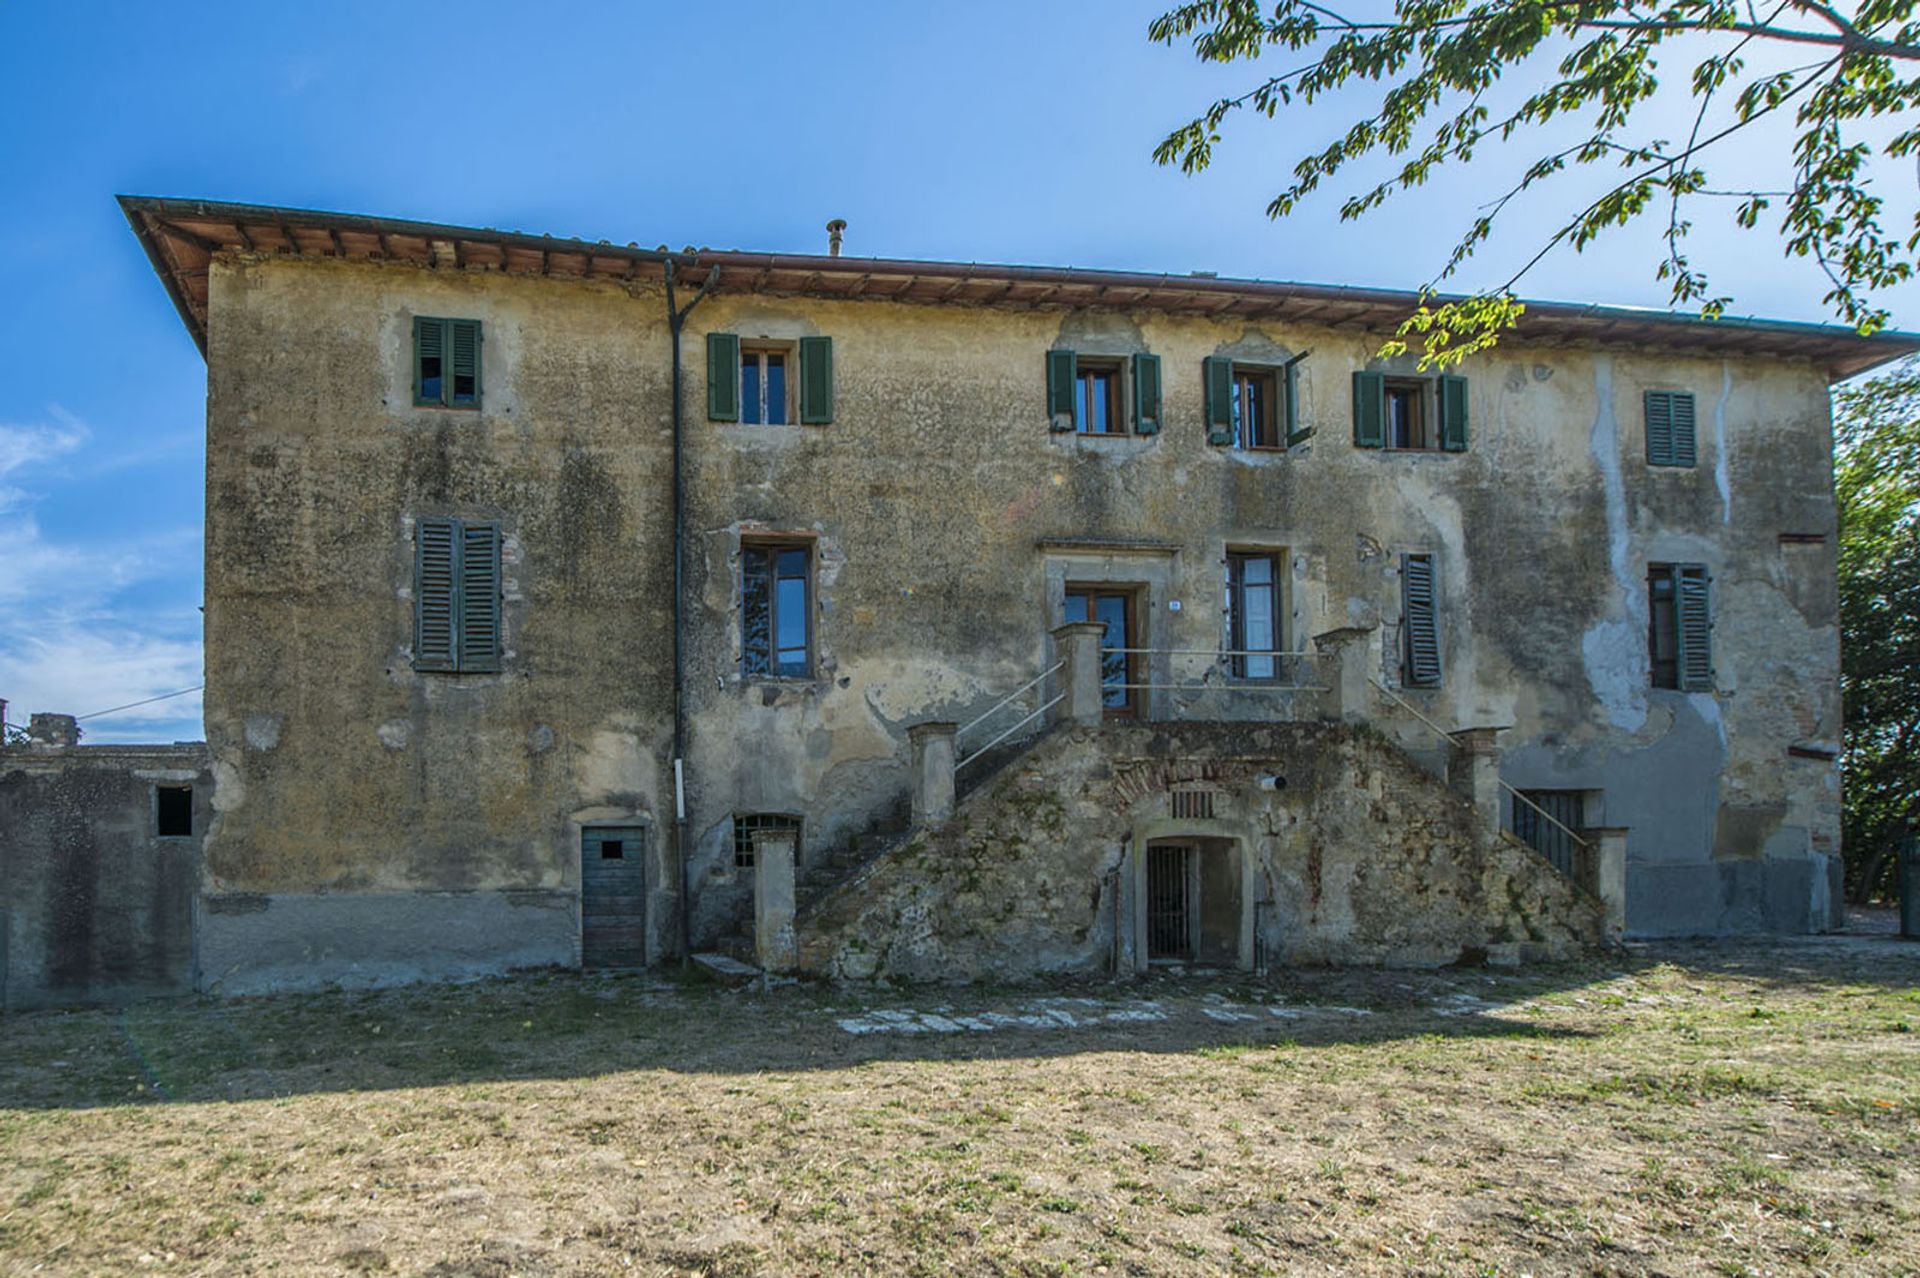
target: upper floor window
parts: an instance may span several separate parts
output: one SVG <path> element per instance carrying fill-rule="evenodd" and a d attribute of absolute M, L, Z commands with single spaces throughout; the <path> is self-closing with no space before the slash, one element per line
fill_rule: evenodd
<path fill-rule="evenodd" d="M 1148 435 L 1158 433 L 1161 408 L 1160 369 L 1158 356 L 1139 352 L 1131 357 L 1084 355 L 1072 350 L 1054 349 L 1046 354 L 1048 414 L 1054 432 L 1097 436 Z"/>
<path fill-rule="evenodd" d="M 190 786 L 157 786 L 155 792 L 155 833 L 157 837 L 191 837 L 193 833 L 192 822 L 193 790 Z"/>
<path fill-rule="evenodd" d="M 1647 461 L 1650 465 L 1660 466 L 1693 467 L 1696 463 L 1695 402 L 1692 393 L 1648 390 L 1644 395 L 1644 407 Z"/>
<path fill-rule="evenodd" d="M 1466 377 L 1445 374 L 1435 378 L 1394 378 L 1378 372 L 1360 371 L 1353 373 L 1354 415 L 1354 442 L 1357 447 L 1407 451 L 1439 450 L 1458 453 L 1468 448 L 1468 386 Z"/>
<path fill-rule="evenodd" d="M 481 401 L 481 323 L 477 320 L 416 317 L 414 321 L 414 401 L 416 405 L 478 409 Z"/>
<path fill-rule="evenodd" d="M 1297 369 L 1305 354 L 1278 365 L 1252 364 L 1223 357 L 1210 357 L 1203 361 L 1203 383 L 1209 444 L 1247 450 L 1281 450 L 1302 442 L 1312 434 L 1311 429 L 1299 430 Z"/>
<path fill-rule="evenodd" d="M 1279 676 L 1280 625 L 1280 556 L 1267 552 L 1229 552 L 1227 557 L 1226 604 L 1229 665 L 1233 678 L 1271 680 Z"/>
<path fill-rule="evenodd" d="M 786 542 L 749 542 L 742 545 L 742 670 L 746 676 L 807 677 L 811 674 L 811 546 Z"/>
<path fill-rule="evenodd" d="M 1711 623 L 1709 608 L 1710 577 L 1704 564 L 1649 564 L 1649 650 L 1652 687 L 1692 691 L 1712 690 Z"/>
<path fill-rule="evenodd" d="M 833 418 L 834 380 L 832 338 L 804 337 L 795 342 L 744 342 L 736 333 L 709 333 L 707 338 L 709 419 L 748 424 L 783 425 L 797 420 L 803 424 L 828 424 Z"/>
<path fill-rule="evenodd" d="M 434 517 L 416 522 L 414 668 L 421 671 L 492 672 L 500 670 L 501 634 L 501 532 L 497 523 Z"/>
<path fill-rule="evenodd" d="M 1402 555 L 1401 561 L 1403 596 L 1402 627 L 1402 682 L 1406 687 L 1439 687 L 1442 681 L 1437 618 L 1437 589 L 1434 556 L 1422 553 Z"/>

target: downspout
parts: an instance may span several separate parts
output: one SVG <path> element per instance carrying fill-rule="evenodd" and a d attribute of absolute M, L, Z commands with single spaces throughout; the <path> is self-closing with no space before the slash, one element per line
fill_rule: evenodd
<path fill-rule="evenodd" d="M 676 307 L 674 258 L 669 257 L 663 262 L 671 346 L 671 434 L 673 538 L 672 653 L 674 822 L 672 828 L 672 854 L 679 874 L 679 955 L 683 968 L 691 964 L 690 852 L 686 837 L 687 809 L 685 786 L 686 706 L 684 672 L 685 486 L 683 459 L 682 334 L 686 318 L 711 289 L 721 273 L 719 267 L 711 267 L 704 282 L 685 308 Z"/>

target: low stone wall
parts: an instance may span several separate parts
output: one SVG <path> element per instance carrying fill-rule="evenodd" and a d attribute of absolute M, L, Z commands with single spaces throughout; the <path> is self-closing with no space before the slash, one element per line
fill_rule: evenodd
<path fill-rule="evenodd" d="M 42 744 L 0 750 L 0 999 L 8 1009 L 103 1002 L 188 993 L 193 989 L 193 918 L 201 838 L 211 814 L 212 779 L 204 746 L 53 746 Z M 186 791 L 187 834 L 159 833 L 158 790 Z"/>
<path fill-rule="evenodd" d="M 1237 964 L 1329 963 L 1435 965 L 1486 956 L 1499 960 L 1567 955 L 1602 941 L 1602 907 L 1538 857 L 1486 825 L 1473 807 L 1384 739 L 1361 728 L 1332 724 L 1169 723 L 1058 730 L 967 797 L 944 828 L 921 831 L 829 896 L 799 922 L 802 968 L 834 977 L 946 981 L 1018 979 L 1058 972 L 1133 971 L 1145 966 L 1145 851 L 1153 840 L 1190 838 L 1230 850 L 1242 917 Z M 1174 812 L 1172 794 L 1208 795 Z"/>

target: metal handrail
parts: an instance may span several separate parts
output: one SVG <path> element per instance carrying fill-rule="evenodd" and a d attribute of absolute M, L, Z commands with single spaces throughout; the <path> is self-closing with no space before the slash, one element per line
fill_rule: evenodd
<path fill-rule="evenodd" d="M 1229 683 L 1198 683 L 1184 684 L 1162 683 L 1102 683 L 1102 687 L 1108 689 L 1166 690 L 1218 691 L 1229 692 L 1235 691 L 1322 692 L 1331 690 L 1325 686 L 1278 682 L 1264 679 L 1250 678 Z"/>
<path fill-rule="evenodd" d="M 1501 778 L 1496 777 L 1498 784 L 1518 802 L 1524 804 L 1564 833 L 1583 849 L 1591 849 L 1591 843 Z M 1450 745 L 1458 745 L 1456 734 L 1440 727 L 1414 706 L 1399 696 L 1389 687 L 1378 679 L 1370 679 L 1374 686 L 1438 735 Z"/>
<path fill-rule="evenodd" d="M 976 750 L 958 760 L 954 766 L 955 773 L 982 756 L 1030 722 L 1051 710 L 1065 699 L 1065 694 L 1059 694 Z"/>
<path fill-rule="evenodd" d="M 1323 652 L 1263 650 L 1233 650 L 1214 648 L 1147 648 L 1125 647 L 1113 648 L 1102 646 L 1100 652 L 1105 653 L 1182 655 L 1206 655 L 1222 657 L 1244 656 L 1282 658 L 1321 658 L 1329 655 Z"/>
<path fill-rule="evenodd" d="M 963 735 L 1006 707 L 1030 690 L 1064 668 L 1065 664 L 1064 660 L 1056 663 L 1012 692 L 1003 697 L 983 713 L 956 730 L 955 737 Z"/>

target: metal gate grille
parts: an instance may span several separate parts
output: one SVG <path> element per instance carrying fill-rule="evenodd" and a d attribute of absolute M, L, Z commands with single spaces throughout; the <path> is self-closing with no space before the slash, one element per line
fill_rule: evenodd
<path fill-rule="evenodd" d="M 1192 849 L 1184 846 L 1149 847 L 1147 869 L 1148 959 L 1191 960 L 1190 893 L 1190 868 Z"/>
<path fill-rule="evenodd" d="M 1542 855 L 1563 874 L 1570 878 L 1574 877 L 1573 842 L 1567 832 L 1544 817 L 1535 808 L 1517 800 L 1512 804 L 1514 834 Z M 1564 826 L 1577 829 L 1582 825 L 1582 792 L 1570 790 L 1536 790 L 1519 792 L 1522 798 L 1530 801 Z"/>

